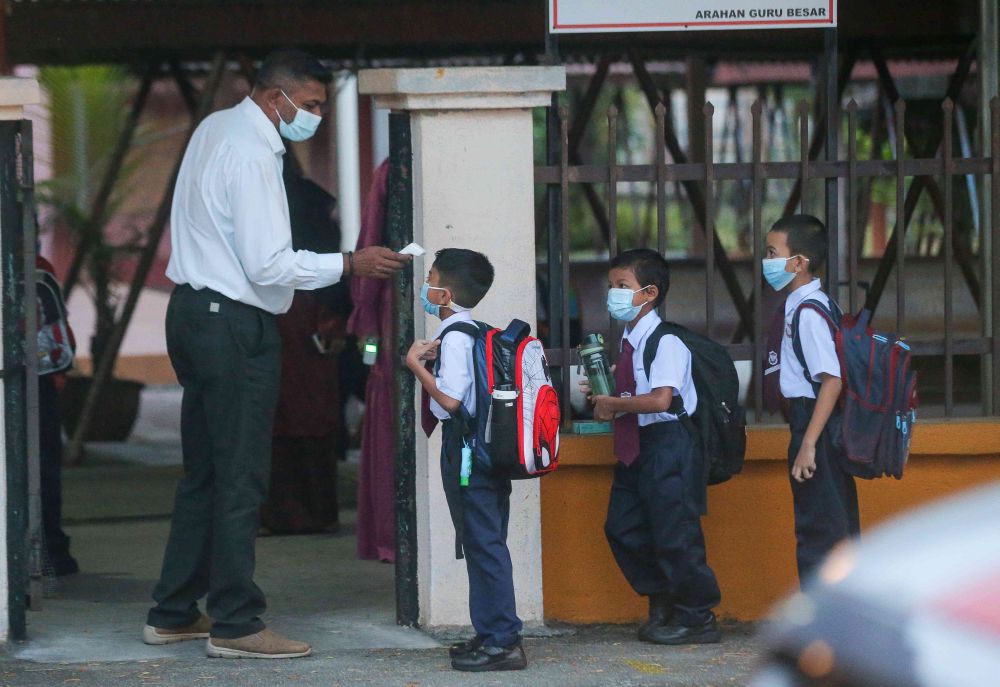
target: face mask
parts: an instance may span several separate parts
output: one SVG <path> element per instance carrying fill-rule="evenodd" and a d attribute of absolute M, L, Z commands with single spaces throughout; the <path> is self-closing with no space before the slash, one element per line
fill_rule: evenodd
<path fill-rule="evenodd" d="M 430 290 L 439 290 L 446 291 L 441 287 L 434 287 L 425 282 L 422 287 L 420 296 L 423 308 L 430 315 L 440 318 L 440 308 L 447 307 L 455 313 L 467 311 L 469 309 L 455 303 L 452 301 L 445 306 L 435 304 L 429 301 L 428 295 Z"/>
<path fill-rule="evenodd" d="M 608 311 L 611 316 L 617 320 L 628 322 L 634 320 L 641 310 L 643 305 L 632 306 L 633 295 L 650 287 L 646 286 L 634 291 L 622 288 L 613 288 L 608 290 L 607 305 Z"/>
<path fill-rule="evenodd" d="M 302 141 L 308 139 L 313 136 L 321 121 L 321 117 L 298 107 L 282 90 L 282 94 L 296 109 L 295 117 L 291 123 L 285 122 L 279 113 L 275 110 L 279 118 L 279 133 L 285 138 L 291 141 Z"/>
<path fill-rule="evenodd" d="M 768 284 L 776 291 L 780 291 L 794 279 L 796 273 L 786 271 L 786 267 L 787 261 L 800 256 L 792 256 L 788 258 L 770 258 L 762 260 L 763 275 Z"/>

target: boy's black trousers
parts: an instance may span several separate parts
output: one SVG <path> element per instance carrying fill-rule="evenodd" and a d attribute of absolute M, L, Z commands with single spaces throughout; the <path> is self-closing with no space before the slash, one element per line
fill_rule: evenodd
<path fill-rule="evenodd" d="M 791 470 L 801 445 L 816 403 L 813 398 L 790 398 L 790 420 L 791 440 L 788 452 L 788 464 L 794 511 L 798 575 L 801 584 L 838 542 L 860 533 L 858 501 L 854 477 L 843 470 L 841 460 L 832 444 L 829 426 L 822 432 L 816 447 L 816 470 L 812 478 L 800 483 L 791 478 Z"/>
<path fill-rule="evenodd" d="M 613 554 L 626 579 L 636 592 L 643 595 L 669 594 L 674 599 L 674 620 L 682 625 L 696 626 L 711 618 L 711 609 L 720 603 L 720 592 L 714 573 L 707 563 L 700 517 L 701 494 L 704 489 L 699 451 L 685 428 L 678 422 L 660 422 L 640 428 L 640 454 L 631 465 L 616 464 L 605 530 Z"/>
<path fill-rule="evenodd" d="M 469 582 L 469 605 L 471 620 L 476 633 L 482 637 L 486 646 L 503 647 L 519 642 L 523 622 L 517 617 L 512 564 L 507 542 L 510 507 L 511 480 L 491 476 L 473 468 L 467 487 L 458 486 L 462 442 L 453 420 L 442 422 L 442 443 L 441 470 L 445 490 L 464 552 Z"/>
<path fill-rule="evenodd" d="M 274 315 L 257 308 L 234 301 L 208 289 L 197 291 L 186 285 L 175 288 L 168 306 L 166 329 L 168 353 L 183 390 L 181 426 L 184 474 L 176 492 L 175 505 L 160 580 L 153 593 L 157 605 L 147 614 L 150 626 L 177 629 L 198 620 L 197 600 L 208 594 L 206 611 L 214 620 L 212 636 L 234 639 L 260 631 L 265 626 L 260 619 L 266 605 L 264 596 L 253 580 L 260 507 L 266 496 L 270 473 L 271 440 L 280 376 L 281 342 Z"/>

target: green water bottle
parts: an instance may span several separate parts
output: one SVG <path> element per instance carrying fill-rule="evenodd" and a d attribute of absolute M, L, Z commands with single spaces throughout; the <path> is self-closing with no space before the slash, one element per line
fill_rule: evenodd
<path fill-rule="evenodd" d="M 578 349 L 593 396 L 609 396 L 614 394 L 615 385 L 609 362 L 605 352 L 603 335 L 598 334 L 588 334 L 583 340 Z"/>

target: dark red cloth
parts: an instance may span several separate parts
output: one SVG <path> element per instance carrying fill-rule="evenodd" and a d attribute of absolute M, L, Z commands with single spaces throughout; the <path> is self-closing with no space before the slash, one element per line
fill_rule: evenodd
<path fill-rule="evenodd" d="M 306 533 L 326 530 L 338 522 L 337 477 L 337 449 L 340 439 L 340 433 L 333 432 L 323 437 L 274 437 L 272 447 L 272 471 L 268 499 L 261 511 L 261 525 L 274 534 Z"/>
<path fill-rule="evenodd" d="M 438 423 L 438 419 L 431 410 L 430 405 L 431 398 L 426 389 L 421 389 L 421 425 L 427 437 L 430 437 Z M 434 361 L 428 361 L 424 366 L 429 371 L 433 371 Z"/>
<path fill-rule="evenodd" d="M 765 410 L 772 413 L 784 412 L 780 386 L 781 345 L 784 332 L 785 316 L 785 299 L 782 298 L 775 308 L 769 321 L 766 333 L 765 359 L 763 363 L 763 372 L 762 393 Z"/>
<path fill-rule="evenodd" d="M 365 398 L 365 409 L 358 482 L 357 549 L 359 558 L 395 562 L 395 501 L 394 482 L 395 429 L 398 418 L 395 395 L 395 374 L 394 281 L 355 277 L 351 282 L 351 293 L 354 309 L 348 323 L 348 330 L 361 341 L 370 336 L 377 337 L 381 343 L 376 364 L 370 369 Z M 366 200 L 357 248 L 386 244 L 385 223 L 388 194 L 388 161 L 378 166 Z"/>
<path fill-rule="evenodd" d="M 339 438 L 344 432 L 341 420 L 338 378 L 338 360 L 336 356 L 325 356 L 320 353 L 312 339 L 313 335 L 320 331 L 327 340 L 344 337 L 344 319 L 332 313 L 321 303 L 315 292 L 296 291 L 290 311 L 276 318 L 282 341 L 282 366 L 279 399 L 272 435 L 280 437 L 324 437 L 335 431 Z"/>
<path fill-rule="evenodd" d="M 615 419 L 613 432 L 615 456 L 626 466 L 632 464 L 639 454 L 639 444 L 638 417 L 636 413 L 622 413 Z M 633 358 L 634 348 L 626 338 L 622 344 L 622 350 L 616 365 L 614 376 L 617 390 L 620 395 L 627 393 L 634 397 L 636 393 L 636 382 L 634 377 Z"/>

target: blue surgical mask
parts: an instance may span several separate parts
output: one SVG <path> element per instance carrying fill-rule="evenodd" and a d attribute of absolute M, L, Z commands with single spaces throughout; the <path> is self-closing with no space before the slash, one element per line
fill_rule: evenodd
<path fill-rule="evenodd" d="M 440 287 L 434 287 L 425 282 L 422 287 L 420 296 L 423 308 L 427 313 L 436 317 L 441 317 L 440 309 L 445 306 L 455 313 L 467 311 L 469 309 L 459 305 L 453 301 L 444 306 L 430 302 L 428 296 L 430 290 L 437 290 L 446 291 L 447 289 Z"/>
<path fill-rule="evenodd" d="M 800 256 L 792 256 L 788 258 L 767 258 L 762 260 L 763 275 L 768 284 L 776 291 L 780 291 L 788 285 L 795 277 L 795 273 L 786 271 L 787 261 Z"/>
<path fill-rule="evenodd" d="M 633 295 L 650 287 L 646 286 L 636 290 L 631 290 L 623 288 L 612 288 L 608 290 L 607 305 L 608 311 L 611 316 L 617 320 L 628 322 L 634 320 L 641 310 L 643 305 L 632 305 Z"/>
<path fill-rule="evenodd" d="M 291 141 L 303 141 L 313 136 L 317 129 L 322 119 L 319 115 L 314 114 L 300 108 L 289 98 L 282 89 L 282 94 L 296 109 L 296 114 L 291 123 L 286 123 L 279 113 L 275 110 L 279 118 L 279 133 L 285 138 Z"/>

